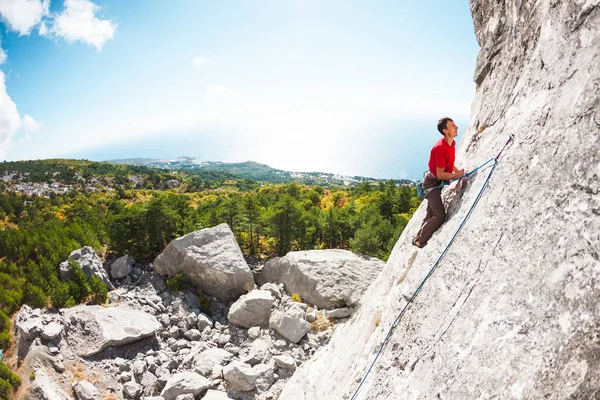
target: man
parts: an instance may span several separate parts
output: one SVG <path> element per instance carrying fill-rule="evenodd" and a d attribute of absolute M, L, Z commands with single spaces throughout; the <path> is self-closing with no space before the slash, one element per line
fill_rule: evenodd
<path fill-rule="evenodd" d="M 455 143 L 454 138 L 458 137 L 458 128 L 451 118 L 446 117 L 438 120 L 437 129 L 444 136 L 435 143 L 431 151 L 428 165 L 429 171 L 425 176 L 422 184 L 426 199 L 428 203 L 427 208 L 427 213 L 417 234 L 413 239 L 412 244 L 420 248 L 424 247 L 435 231 L 442 225 L 445 220 L 446 215 L 444 206 L 441 197 L 441 187 L 442 181 L 446 181 L 464 177 L 464 169 L 459 170 L 454 166 L 455 156 Z"/>

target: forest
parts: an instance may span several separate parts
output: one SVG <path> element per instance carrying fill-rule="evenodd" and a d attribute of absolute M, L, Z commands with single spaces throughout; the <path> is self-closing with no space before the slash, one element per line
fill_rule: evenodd
<path fill-rule="evenodd" d="M 245 256 L 257 263 L 296 250 L 340 248 L 386 260 L 401 233 L 421 201 L 412 185 L 398 185 L 395 181 L 363 182 L 351 187 L 319 186 L 295 183 L 281 184 L 253 182 L 227 175 L 213 176 L 213 181 L 204 178 L 194 191 L 187 188 L 161 189 L 170 172 L 142 167 L 108 167 L 92 172 L 88 168 L 80 171 L 85 180 L 101 178 L 113 183 L 111 187 L 92 191 L 72 189 L 65 194 L 51 193 L 47 196 L 16 193 L 5 188 L 0 193 L 0 347 L 4 349 L 11 345 L 10 318 L 24 303 L 36 307 L 69 307 L 85 302 L 94 304 L 103 303 L 106 298 L 106 287 L 99 278 L 88 279 L 76 262 L 72 262 L 72 276 L 66 283 L 59 280 L 58 267 L 72 251 L 90 245 L 106 260 L 130 253 L 137 262 L 149 263 L 174 239 L 193 231 L 226 222 L 232 230 Z M 20 382 L 0 363 L 0 398 Z M 34 163 L 27 173 L 30 180 L 49 181 L 49 169 Z M 144 182 L 156 182 L 136 189 L 127 183 L 127 173 L 144 174 Z M 61 173 L 64 185 L 80 178 L 69 168 Z"/>

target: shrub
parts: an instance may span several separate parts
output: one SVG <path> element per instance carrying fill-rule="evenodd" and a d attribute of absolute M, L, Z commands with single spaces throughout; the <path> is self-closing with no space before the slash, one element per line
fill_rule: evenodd
<path fill-rule="evenodd" d="M 11 392 L 12 388 L 9 382 L 5 380 L 0 379 L 0 399 L 4 400 L 8 399 L 9 395 Z"/>
<path fill-rule="evenodd" d="M 302 301 L 301 296 L 297 293 L 293 293 L 291 297 L 292 299 L 292 301 L 299 302 L 301 302 Z"/>
<path fill-rule="evenodd" d="M 35 379 L 35 372 L 33 369 L 31 372 L 30 370 L 29 377 L 30 381 L 34 381 Z"/>
<path fill-rule="evenodd" d="M 108 292 L 106 284 L 102 280 L 101 278 L 93 274 L 90 280 L 91 296 L 91 300 L 93 304 L 104 304 L 106 301 L 108 296 Z"/>
<path fill-rule="evenodd" d="M 21 382 L 20 378 L 11 371 L 4 363 L 0 362 L 0 379 L 7 381 L 13 387 L 18 387 L 21 383 Z"/>

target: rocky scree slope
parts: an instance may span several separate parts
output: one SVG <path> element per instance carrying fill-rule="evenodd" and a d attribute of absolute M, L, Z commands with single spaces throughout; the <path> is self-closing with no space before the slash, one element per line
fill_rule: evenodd
<path fill-rule="evenodd" d="M 516 141 L 505 151 L 480 202 L 452 247 L 400 322 L 356 398 L 363 399 L 550 398 L 600 398 L 600 306 L 600 268 L 600 16 L 599 1 L 470 1 L 475 31 L 481 49 L 473 77 L 478 85 L 469 126 L 457 151 L 457 165 L 470 170 L 496 154 L 511 133 Z M 464 186 L 443 189 L 449 210 L 447 221 L 422 251 L 409 245 L 424 215 L 426 204 L 422 205 L 398 241 L 382 274 L 366 293 L 353 319 L 337 329 L 330 342 L 294 374 L 280 395 L 279 400 L 350 399 L 400 311 L 449 242 L 486 179 L 489 169 L 480 172 Z"/>

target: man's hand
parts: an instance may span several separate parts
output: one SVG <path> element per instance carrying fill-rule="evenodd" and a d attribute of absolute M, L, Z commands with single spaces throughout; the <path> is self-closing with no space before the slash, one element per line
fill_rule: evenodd
<path fill-rule="evenodd" d="M 459 179 L 465 176 L 464 169 L 459 170 L 455 168 L 453 173 L 446 172 L 442 169 L 444 168 L 436 168 L 436 175 L 438 179 L 445 180 L 452 180 Z"/>

